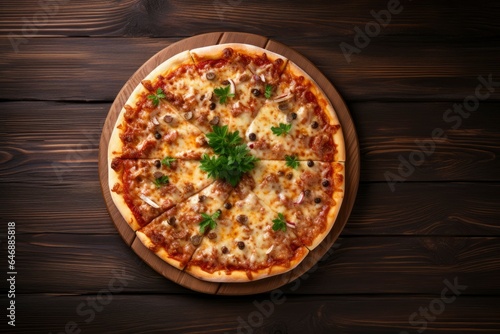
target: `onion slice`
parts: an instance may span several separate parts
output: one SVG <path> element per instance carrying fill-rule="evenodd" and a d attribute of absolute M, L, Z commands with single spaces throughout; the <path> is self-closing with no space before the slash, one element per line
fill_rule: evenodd
<path fill-rule="evenodd" d="M 293 96 L 293 94 L 289 93 L 285 94 L 283 94 L 279 96 L 278 96 L 274 99 L 273 100 L 273 101 L 278 103 L 281 102 L 291 99 Z"/>
<path fill-rule="evenodd" d="M 266 255 L 271 253 L 274 247 L 274 243 L 272 246 L 271 244 L 271 248 L 270 246 L 265 253 Z"/>
<path fill-rule="evenodd" d="M 264 74 L 260 74 L 260 78 L 262 82 L 266 82 Z"/>
<path fill-rule="evenodd" d="M 234 95 L 236 90 L 235 84 L 233 80 L 232 79 L 228 79 L 228 80 L 230 84 L 230 89 L 229 93 Z"/>
<path fill-rule="evenodd" d="M 158 125 L 160 124 L 156 117 L 152 117 L 152 120 L 153 124 Z"/>
<path fill-rule="evenodd" d="M 148 197 L 144 195 L 142 193 L 138 195 L 142 200 L 154 208 L 158 209 L 161 207 L 157 204 L 152 200 Z"/>
<path fill-rule="evenodd" d="M 286 225 L 290 228 L 295 229 L 296 225 L 294 222 L 286 221 Z"/>
<path fill-rule="evenodd" d="M 297 199 L 294 203 L 295 204 L 301 204 L 303 202 L 304 196 L 304 192 L 302 191 L 299 195 Z"/>

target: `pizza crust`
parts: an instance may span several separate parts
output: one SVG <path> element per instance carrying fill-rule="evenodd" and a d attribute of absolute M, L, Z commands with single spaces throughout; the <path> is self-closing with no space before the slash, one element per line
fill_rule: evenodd
<path fill-rule="evenodd" d="M 164 261 L 176 268 L 182 270 L 184 269 L 184 265 L 179 261 L 170 257 L 168 253 L 162 248 L 159 248 L 155 253 L 156 255 Z M 140 231 L 136 231 L 136 234 L 139 239 L 147 248 L 151 250 L 155 248 L 155 244 L 152 241 L 147 235 Z"/>
<path fill-rule="evenodd" d="M 287 65 L 287 70 L 295 76 L 302 76 L 311 83 L 311 87 L 312 93 L 321 98 L 318 102 L 324 106 L 325 113 L 329 118 L 331 125 L 338 126 L 340 127 L 333 137 L 335 144 L 337 144 L 337 152 L 335 161 L 344 162 L 346 158 L 345 143 L 343 134 L 342 129 L 340 126 L 340 122 L 335 111 L 328 98 L 324 92 L 315 81 L 312 77 L 310 77 L 307 73 L 294 63 L 290 60 Z"/>
<path fill-rule="evenodd" d="M 200 266 L 194 265 L 188 265 L 184 271 L 201 280 L 220 283 L 239 283 L 250 282 L 286 273 L 296 268 L 310 252 L 305 246 L 296 251 L 294 258 L 290 262 L 290 266 L 275 265 L 271 267 L 254 271 L 233 270 L 229 273 L 224 270 L 218 270 L 211 272 L 204 271 Z"/>

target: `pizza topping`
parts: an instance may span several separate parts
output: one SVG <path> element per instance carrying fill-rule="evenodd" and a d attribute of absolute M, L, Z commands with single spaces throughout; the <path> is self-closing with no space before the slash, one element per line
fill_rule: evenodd
<path fill-rule="evenodd" d="M 279 126 L 277 127 L 271 127 L 272 133 L 278 136 L 279 136 L 288 134 L 291 129 L 292 125 L 290 124 L 279 123 Z"/>
<path fill-rule="evenodd" d="M 161 186 L 169 183 L 169 177 L 167 175 L 163 175 L 158 178 L 156 178 L 153 182 L 156 186 L 158 188 L 162 187 Z M 162 172 L 155 172 L 155 174 L 158 173 L 162 174 L 160 173 Z"/>
<path fill-rule="evenodd" d="M 293 229 L 297 226 L 296 225 L 294 222 L 286 221 L 287 228 L 288 227 L 289 227 Z"/>
<path fill-rule="evenodd" d="M 314 161 L 310 160 L 308 160 L 307 165 L 309 167 L 313 167 L 314 165 Z"/>
<path fill-rule="evenodd" d="M 210 102 L 209 108 L 210 110 L 214 110 L 216 107 L 216 103 L 212 102 L 211 104 Z"/>
<path fill-rule="evenodd" d="M 314 130 L 315 129 L 319 127 L 319 123 L 315 121 L 311 124 L 311 126 Z"/>
<path fill-rule="evenodd" d="M 270 99 L 272 95 L 273 87 L 272 85 L 267 85 L 266 83 L 265 90 L 265 94 L 264 94 L 267 99 Z"/>
<path fill-rule="evenodd" d="M 220 211 L 216 211 L 215 213 L 211 215 L 204 213 L 201 214 L 202 218 L 202 220 L 199 225 L 201 235 L 202 234 L 204 234 L 206 229 L 209 228 L 209 229 L 213 229 L 215 228 L 217 224 L 215 220 L 215 219 L 219 218 L 220 214 Z"/>
<path fill-rule="evenodd" d="M 160 124 L 156 117 L 152 117 L 152 121 L 154 125 L 159 125 Z"/>
<path fill-rule="evenodd" d="M 148 197 L 141 193 L 140 192 L 139 196 L 141 199 L 152 207 L 158 209 L 161 207 Z"/>
<path fill-rule="evenodd" d="M 216 238 L 217 238 L 217 234 L 214 232 L 212 231 L 208 233 L 207 237 L 212 240 Z"/>
<path fill-rule="evenodd" d="M 174 118 L 170 115 L 165 115 L 163 119 L 164 119 L 165 122 L 169 124 L 173 122 Z"/>
<path fill-rule="evenodd" d="M 265 254 L 267 255 L 271 253 L 274 248 L 274 244 L 272 245 L 266 250 Z"/>
<path fill-rule="evenodd" d="M 188 120 L 192 119 L 193 115 L 193 112 L 189 111 L 187 113 L 186 111 L 183 115 L 186 120 Z"/>
<path fill-rule="evenodd" d="M 218 87 L 214 89 L 214 91 L 215 95 L 219 98 L 219 102 L 222 104 L 225 104 L 228 97 L 234 97 L 234 81 L 232 86 L 230 83 L 233 81 L 231 80 L 232 81 L 228 81 L 229 85 L 225 87 Z M 231 90 L 233 90 L 233 93 L 231 93 Z M 231 88 L 233 85 L 233 89 Z"/>
<path fill-rule="evenodd" d="M 256 88 L 255 88 L 251 90 L 251 93 L 256 97 L 260 96 L 260 90 Z"/>
<path fill-rule="evenodd" d="M 228 79 L 230 86 L 228 97 L 234 97 L 236 91 L 236 87 L 234 81 L 232 79 Z"/>
<path fill-rule="evenodd" d="M 290 93 L 286 93 L 276 97 L 276 98 L 273 99 L 273 101 L 278 103 L 286 101 L 292 98 L 293 96 L 294 95 Z"/>
<path fill-rule="evenodd" d="M 299 162 L 296 156 L 292 155 L 293 156 L 286 155 L 285 158 L 286 162 L 286 166 L 290 167 L 294 169 L 295 169 L 299 166 Z"/>
<path fill-rule="evenodd" d="M 322 186 L 324 187 L 328 187 L 330 184 L 329 180 L 326 179 L 322 181 Z"/>
<path fill-rule="evenodd" d="M 172 216 L 173 217 L 169 217 L 167 221 L 169 225 L 174 226 L 176 226 L 176 217 Z"/>
<path fill-rule="evenodd" d="M 240 75 L 239 79 L 238 77 L 239 82 L 245 82 L 249 80 L 250 78 L 251 77 L 247 74 L 245 73 L 241 75 Z"/>
<path fill-rule="evenodd" d="M 244 225 L 248 223 L 248 216 L 240 214 L 240 215 L 237 216 L 236 219 L 237 222 Z"/>
<path fill-rule="evenodd" d="M 161 177 L 165 175 L 161 172 L 157 171 L 153 173 L 154 178 L 157 179 L 161 178 Z"/>
<path fill-rule="evenodd" d="M 237 243 L 237 247 L 241 250 L 243 250 L 245 247 L 245 243 L 242 241 L 238 241 Z"/>
<path fill-rule="evenodd" d="M 204 201 L 205 201 L 206 197 L 205 195 L 199 195 L 198 200 L 200 203 Z"/>
<path fill-rule="evenodd" d="M 191 243 L 195 246 L 196 246 L 200 245 L 202 240 L 202 236 L 200 235 L 193 235 L 191 238 Z"/>
<path fill-rule="evenodd" d="M 286 178 L 289 180 L 291 180 L 293 178 L 293 174 L 294 173 L 290 172 L 286 174 Z M 298 165 L 298 162 L 297 163 Z"/>
<path fill-rule="evenodd" d="M 155 160 L 154 162 L 154 166 L 157 168 L 161 168 L 161 161 L 159 160 Z"/>
<path fill-rule="evenodd" d="M 281 103 L 278 105 L 278 109 L 282 111 L 285 111 L 289 109 L 289 105 L 286 103 Z"/>
<path fill-rule="evenodd" d="M 280 231 L 278 230 L 285 231 L 286 231 L 287 224 L 284 216 L 282 213 L 278 213 L 278 217 L 272 220 L 273 224 L 272 229 L 275 231 Z"/>
<path fill-rule="evenodd" d="M 249 139 L 250 141 L 254 141 L 258 138 L 257 137 L 255 133 L 250 133 L 249 135 Z"/>
<path fill-rule="evenodd" d="M 154 137 L 158 140 L 162 138 L 162 136 L 159 132 L 155 132 Z"/>
<path fill-rule="evenodd" d="M 224 205 L 224 207 L 226 210 L 230 210 L 232 208 L 232 204 L 228 202 L 227 201 Z"/>
<path fill-rule="evenodd" d="M 318 197 L 314 199 L 314 202 L 317 204 L 321 203 L 321 198 Z"/>
<path fill-rule="evenodd" d="M 304 196 L 304 192 L 302 191 L 299 195 L 297 199 L 294 203 L 295 204 L 301 204 L 303 202 Z"/>
<path fill-rule="evenodd" d="M 150 80 L 142 80 L 141 83 L 148 91 L 154 91 L 153 85 L 152 84 Z"/>
<path fill-rule="evenodd" d="M 173 163 L 174 163 L 176 159 L 172 157 L 167 156 L 166 158 L 165 156 L 165 158 L 161 160 L 161 164 L 168 167 L 171 167 Z"/>
<path fill-rule="evenodd" d="M 220 119 L 219 116 L 214 116 L 210 122 L 208 122 L 212 125 L 216 125 L 218 124 Z"/>
<path fill-rule="evenodd" d="M 206 79 L 211 81 L 214 80 L 216 76 L 214 72 L 209 72 L 205 74 L 206 78 Z"/>
<path fill-rule="evenodd" d="M 167 97 L 161 88 L 158 88 L 156 92 L 156 93 L 148 95 L 147 98 L 147 99 L 152 101 L 152 102 L 155 107 L 159 105 L 161 99 L 165 99 Z"/>
<path fill-rule="evenodd" d="M 229 249 L 225 246 L 224 245 L 221 249 L 221 251 L 223 254 L 227 254 L 229 251 Z"/>

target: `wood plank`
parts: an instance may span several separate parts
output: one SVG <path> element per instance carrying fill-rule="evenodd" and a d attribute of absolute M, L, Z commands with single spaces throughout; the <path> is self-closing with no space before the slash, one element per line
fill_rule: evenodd
<path fill-rule="evenodd" d="M 500 322 L 498 316 L 500 302 L 498 297 L 471 297 L 460 295 L 453 299 L 452 293 L 445 297 L 452 301 L 447 304 L 440 302 L 441 295 L 417 296 L 328 296 L 320 297 L 280 295 L 269 295 L 213 299 L 202 295 L 138 295 L 106 294 L 107 285 L 103 285 L 101 296 L 80 296 L 56 296 L 20 295 L 15 301 L 20 315 L 15 328 L 24 333 L 65 332 L 65 327 L 96 333 L 120 333 L 133 331 L 150 332 L 197 333 L 391 333 L 415 333 L 420 330 L 430 333 L 491 333 L 500 331 Z M 419 308 L 436 311 L 428 314 L 428 320 L 420 313 Z M 97 305 L 96 310 L 89 304 L 93 299 Z M 415 312 L 413 323 L 408 320 Z"/>
<path fill-rule="evenodd" d="M 500 181 L 500 134 L 497 127 L 500 122 L 499 103 L 484 103 L 455 129 L 457 122 L 447 123 L 443 121 L 443 115 L 448 109 L 453 107 L 453 103 L 413 103 L 352 103 L 350 107 L 360 142 L 361 164 L 361 181 L 386 182 L 386 175 L 391 180 L 400 177 L 394 187 L 396 192 L 404 182 L 426 181 Z M 24 182 L 54 184 L 56 178 L 59 184 L 94 180 L 96 176 L 99 139 L 103 123 L 110 105 L 97 103 L 88 104 L 37 102 L 2 102 L 0 106 L 3 110 L 0 114 L 0 145 L 2 149 L 0 153 L 0 168 L 1 182 Z M 448 138 L 435 140 L 435 151 L 428 155 L 423 153 L 415 141 L 432 143 L 432 131 L 440 127 Z M 426 158 L 413 172 L 400 162 L 422 157 Z"/>
<path fill-rule="evenodd" d="M 361 183 L 355 205 L 348 222 L 342 232 L 342 236 L 402 236 L 406 235 L 423 236 L 500 236 L 500 213 L 498 209 L 498 196 L 500 192 L 500 184 L 476 183 L 407 183 L 400 185 L 393 194 L 385 183 Z M 117 232 L 106 209 L 100 190 L 99 182 L 96 177 L 90 181 L 68 182 L 60 184 L 38 184 L 34 187 L 32 183 L 3 183 L 0 198 L 2 218 L 18 221 L 17 234 L 60 233 L 83 234 L 116 234 Z"/>
<path fill-rule="evenodd" d="M 496 61 L 500 47 L 489 39 L 464 41 L 458 39 L 444 44 L 442 38 L 426 38 L 380 37 L 359 53 L 352 56 L 352 63 L 347 62 L 339 46 L 344 40 L 334 37 L 312 37 L 299 35 L 292 37 L 278 36 L 274 39 L 300 52 L 314 63 L 336 87 L 347 102 L 393 100 L 433 101 L 446 100 L 461 102 L 469 95 L 473 94 L 478 83 L 478 77 L 492 75 L 493 81 L 498 82 L 500 77 L 500 64 Z M 119 91 L 129 78 L 142 64 L 159 51 L 181 38 L 145 38 L 32 38 L 19 53 L 7 52 L 0 59 L 0 99 L 15 100 L 30 100 L 113 101 Z M 489 97 L 489 101 L 500 101 L 500 89 L 497 88 Z M 9 43 L 7 38 L 0 38 L 0 47 L 8 51 Z M 32 84 L 27 89 L 25 81 L 19 79 L 29 77 Z M 106 73 L 106 80 L 94 80 L 102 75 Z"/>
<path fill-rule="evenodd" d="M 439 293 L 444 279 L 453 280 L 456 276 L 460 283 L 468 286 L 464 294 L 481 294 L 500 295 L 500 247 L 499 238 L 485 237 L 344 237 L 339 239 L 328 254 L 315 266 L 296 281 L 282 288 L 296 294 L 324 294 Z M 91 293 L 106 285 L 113 273 L 120 270 L 133 277 L 126 289 L 126 293 L 177 293 L 187 291 L 149 268 L 117 235 L 54 234 L 20 234 L 17 239 L 16 256 L 17 282 L 19 289 L 25 293 Z M 67 280 L 74 273 L 78 273 L 78 280 Z"/>
<path fill-rule="evenodd" d="M 27 0 L 17 1 L 10 0 L 2 2 L 1 8 L 2 18 L 0 25 L 0 33 L 5 36 L 9 34 L 45 36 L 190 36 L 194 31 L 207 32 L 224 30 L 229 31 L 244 31 L 257 34 L 278 35 L 285 31 L 291 35 L 314 36 L 336 35 L 349 36 L 354 34 L 353 30 L 356 25 L 362 27 L 374 19 L 370 11 L 378 12 L 387 9 L 387 1 L 377 0 L 365 0 L 354 3 L 346 2 L 333 4 L 328 1 L 316 1 L 313 6 L 306 2 L 288 6 L 283 2 L 272 2 L 261 0 L 246 2 L 240 0 L 230 1 L 190 1 L 188 5 L 181 2 L 173 3 L 155 0 L 146 3 L 131 0 L 85 4 L 62 0 L 42 3 L 35 0 Z M 483 1 L 480 7 L 471 2 L 456 4 L 417 2 L 407 3 L 401 2 L 401 12 L 390 16 L 390 24 L 383 29 L 382 34 L 409 36 L 436 35 L 445 37 L 456 36 L 480 36 L 497 37 L 500 30 L 498 22 L 498 8 L 495 1 Z"/>

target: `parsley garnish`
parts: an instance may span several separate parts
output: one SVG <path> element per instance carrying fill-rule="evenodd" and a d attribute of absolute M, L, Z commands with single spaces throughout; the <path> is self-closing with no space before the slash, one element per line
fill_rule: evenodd
<path fill-rule="evenodd" d="M 242 143 L 242 138 L 238 136 L 238 131 L 232 133 L 228 131 L 227 126 L 214 126 L 212 133 L 207 134 L 208 142 L 218 156 L 209 156 L 205 153 L 202 157 L 200 169 L 208 173 L 208 177 L 223 179 L 230 183 L 233 187 L 237 185 L 243 174 L 253 169 L 258 159 L 250 154 L 248 147 Z"/>
<path fill-rule="evenodd" d="M 199 225 L 201 234 L 204 234 L 207 227 L 211 229 L 215 228 L 217 224 L 215 220 L 216 219 L 220 216 L 220 211 L 216 211 L 215 213 L 211 215 L 204 213 L 201 214 L 203 219 Z"/>
<path fill-rule="evenodd" d="M 162 185 L 170 183 L 169 182 L 169 177 L 166 175 L 164 175 L 159 178 L 158 178 L 153 181 L 157 188 L 161 187 Z"/>
<path fill-rule="evenodd" d="M 150 101 L 151 99 L 154 106 L 158 106 L 160 102 L 160 99 L 163 99 L 167 97 L 161 88 L 158 88 L 156 92 L 156 93 L 148 95 L 147 97 Z"/>
<path fill-rule="evenodd" d="M 296 169 L 299 165 L 299 161 L 298 161 L 296 156 L 290 156 L 286 155 L 285 158 L 286 162 L 286 166 L 290 167 L 294 169 Z"/>
<path fill-rule="evenodd" d="M 265 96 L 268 100 L 272 95 L 273 86 L 271 85 L 266 85 L 265 88 Z"/>
<path fill-rule="evenodd" d="M 167 167 L 171 167 L 171 165 L 175 160 L 175 158 L 167 156 L 166 158 L 165 156 L 165 158 L 161 160 L 161 164 L 167 166 Z"/>
<path fill-rule="evenodd" d="M 278 136 L 285 135 L 291 130 L 292 124 L 289 124 L 279 123 L 279 127 L 271 127 L 272 133 Z"/>
<path fill-rule="evenodd" d="M 278 218 L 272 220 L 273 224 L 272 229 L 275 231 L 280 231 L 278 230 L 286 231 L 287 225 L 286 226 L 286 221 L 284 216 L 282 213 L 278 213 Z"/>
<path fill-rule="evenodd" d="M 225 103 L 227 98 L 230 97 L 234 97 L 235 95 L 230 93 L 230 85 L 229 85 L 225 87 L 219 87 L 214 89 L 214 92 L 217 97 L 219 97 L 219 101 L 222 105 L 223 104 Z"/>

